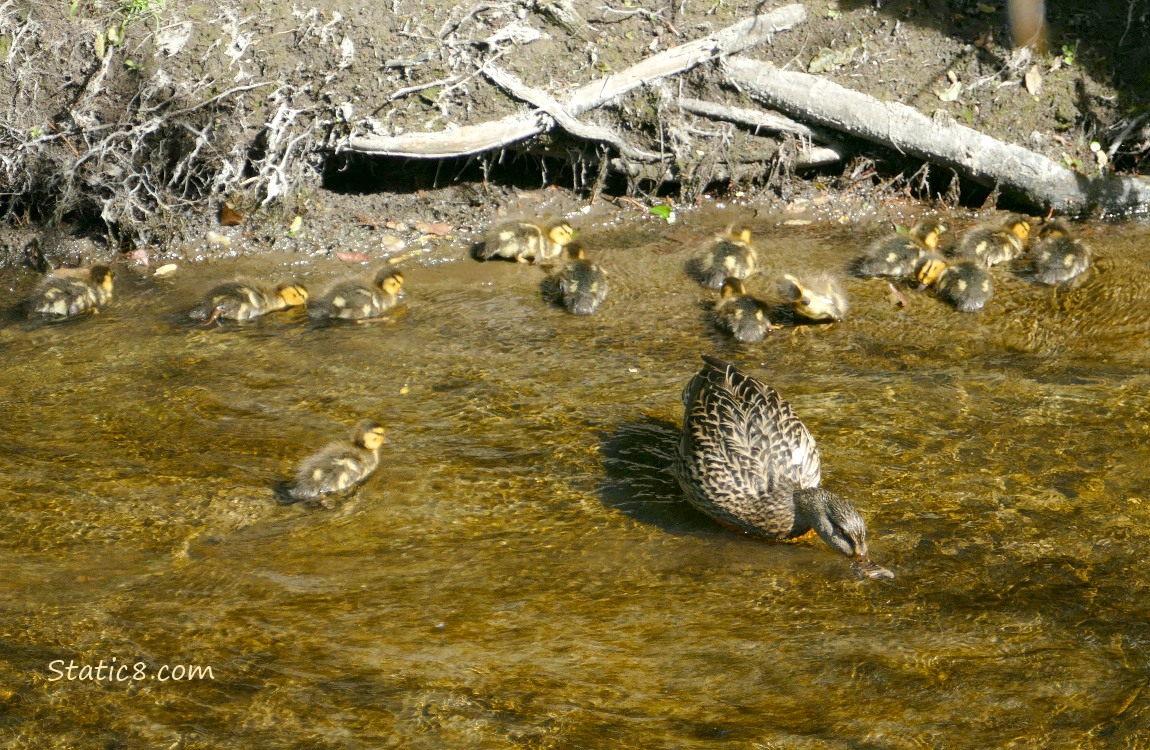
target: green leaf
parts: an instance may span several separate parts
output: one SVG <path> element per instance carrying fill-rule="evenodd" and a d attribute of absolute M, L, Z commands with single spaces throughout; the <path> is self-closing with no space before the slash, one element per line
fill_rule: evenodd
<path fill-rule="evenodd" d="M 665 204 L 660 204 L 648 208 L 649 213 L 668 222 L 672 213 L 672 208 Z"/>

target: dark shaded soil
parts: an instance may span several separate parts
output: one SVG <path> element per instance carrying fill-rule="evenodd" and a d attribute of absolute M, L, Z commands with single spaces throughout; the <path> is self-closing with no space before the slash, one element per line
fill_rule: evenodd
<path fill-rule="evenodd" d="M 563 91 L 627 67 L 644 57 L 778 6 L 734 0 L 675 4 L 515 2 L 468 5 L 397 0 L 348 8 L 249 2 L 230 4 L 79 1 L 76 5 L 10 3 L 0 7 L 0 53 L 9 63 L 0 73 L 7 115 L 0 131 L 0 207 L 8 219 L 0 237 L 3 265 L 19 265 L 38 253 L 55 266 L 128 252 L 159 258 L 199 258 L 286 243 L 310 254 L 365 249 L 392 255 L 451 237 L 465 238 L 500 213 L 571 213 L 595 195 L 628 195 L 642 204 L 740 199 L 768 211 L 808 201 L 834 220 L 884 219 L 884 207 L 912 198 L 975 208 L 993 198 L 985 188 L 860 143 L 851 162 L 799 173 L 789 168 L 784 142 L 669 110 L 668 103 L 683 95 L 752 108 L 749 98 L 722 86 L 710 65 L 642 89 L 585 119 L 617 127 L 631 141 L 684 154 L 679 183 L 630 180 L 600 170 L 602 148 L 559 136 L 543 138 L 523 149 L 433 164 L 336 153 L 348 133 L 436 131 L 524 112 L 526 107 L 479 76 L 479 65 L 494 64 L 562 101 Z M 796 69 L 816 71 L 852 88 L 955 120 L 1085 172 L 1109 169 L 1150 172 L 1150 0 L 1066 1 L 1050 7 L 1049 52 L 1029 59 L 1011 50 L 1003 5 L 970 0 L 882 2 L 808 3 L 808 21 L 747 54 Z M 759 158 L 762 167 L 732 179 L 712 180 L 733 159 Z M 226 230 L 230 245 L 213 238 L 225 202 L 237 210 L 244 224 Z M 1032 94 L 1022 80 L 1033 69 L 1042 85 Z M 1113 152 L 1102 167 L 1096 152 Z"/>

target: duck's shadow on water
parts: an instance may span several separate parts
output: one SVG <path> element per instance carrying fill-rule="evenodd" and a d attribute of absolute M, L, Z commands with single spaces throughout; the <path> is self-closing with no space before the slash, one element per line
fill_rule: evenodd
<path fill-rule="evenodd" d="M 654 526 L 673 534 L 713 533 L 717 530 L 713 522 L 697 511 L 685 500 L 672 469 L 680 433 L 679 426 L 662 418 L 648 416 L 622 423 L 613 431 L 600 434 L 599 452 L 602 458 L 604 479 L 596 490 L 604 505 L 616 509 L 640 523 Z"/>

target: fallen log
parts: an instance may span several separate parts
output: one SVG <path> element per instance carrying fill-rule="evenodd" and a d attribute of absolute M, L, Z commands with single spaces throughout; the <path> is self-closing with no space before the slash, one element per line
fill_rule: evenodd
<path fill-rule="evenodd" d="M 811 124 L 815 124 L 882 145 L 908 155 L 949 166 L 965 177 L 1019 197 L 1036 207 L 1078 215 L 1098 208 L 1107 214 L 1145 212 L 1150 208 L 1150 179 L 1112 174 L 1089 176 L 1075 172 L 1018 145 L 1004 143 L 958 123 L 937 121 L 904 104 L 881 101 L 814 75 L 780 69 L 768 63 L 742 58 L 724 60 L 723 69 L 727 80 L 763 104 Z"/>
<path fill-rule="evenodd" d="M 739 52 L 768 41 L 773 34 L 790 29 L 805 20 L 806 12 L 802 4 L 793 4 L 745 20 L 702 38 L 669 49 L 646 59 L 617 74 L 608 76 L 576 89 L 562 106 L 565 115 L 572 118 L 608 103 L 638 87 L 655 80 L 687 71 L 706 61 Z M 499 120 L 430 133 L 407 133 L 395 136 L 350 136 L 336 150 L 395 157 L 441 159 L 467 156 L 502 148 L 548 131 L 556 125 L 555 117 L 539 109 L 528 114 L 505 117 Z"/>

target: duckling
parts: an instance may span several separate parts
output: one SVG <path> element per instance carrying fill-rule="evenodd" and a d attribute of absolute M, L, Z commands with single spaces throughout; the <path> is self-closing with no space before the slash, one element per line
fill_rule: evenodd
<path fill-rule="evenodd" d="M 937 296 L 945 301 L 961 312 L 974 312 L 982 309 L 992 296 L 993 290 L 989 273 L 981 262 L 966 260 L 944 267 L 934 281 Z"/>
<path fill-rule="evenodd" d="M 371 285 L 358 281 L 348 281 L 337 283 L 326 291 L 314 305 L 309 308 L 308 314 L 311 319 L 317 321 L 337 319 L 363 321 L 378 318 L 397 305 L 402 293 L 404 278 L 403 273 L 387 265 L 378 273 Z"/>
<path fill-rule="evenodd" d="M 685 415 L 674 471 L 687 498 L 696 508 L 724 525 L 768 541 L 798 538 L 813 529 L 831 548 L 852 559 L 864 576 L 890 579 L 894 574 L 869 560 L 864 519 L 849 501 L 821 488 L 821 458 L 814 437 L 774 389 L 721 360 L 704 355 L 705 366 L 689 381 L 683 392 Z"/>
<path fill-rule="evenodd" d="M 50 276 L 44 279 L 25 303 L 29 318 L 37 317 L 52 321 L 61 321 L 74 318 L 86 313 L 94 313 L 113 300 L 113 273 L 107 265 L 92 266 L 84 276 Z"/>
<path fill-rule="evenodd" d="M 723 282 L 720 299 L 715 303 L 716 326 L 742 343 L 754 343 L 762 340 L 773 328 L 768 316 L 768 304 L 746 293 L 742 280 L 731 277 Z"/>
<path fill-rule="evenodd" d="M 713 289 L 720 289 L 727 278 L 745 279 L 755 272 L 757 264 L 757 255 L 752 242 L 752 231 L 747 227 L 736 227 L 711 241 L 702 253 L 688 262 L 688 271 L 703 286 Z"/>
<path fill-rule="evenodd" d="M 521 263 L 541 263 L 557 258 L 565 247 L 573 241 L 575 234 L 574 230 L 567 221 L 559 221 L 543 225 L 527 221 L 511 221 L 499 224 L 489 230 L 481 247 L 477 252 L 478 259 L 487 260 L 494 258 L 512 259 Z"/>
<path fill-rule="evenodd" d="M 920 290 L 933 286 L 942 272 L 948 268 L 949 264 L 944 257 L 936 253 L 926 253 L 917 261 L 914 274 L 920 283 Z"/>
<path fill-rule="evenodd" d="M 818 323 L 831 321 L 840 322 L 844 319 L 849 306 L 846 296 L 839 283 L 833 276 L 823 273 L 810 278 L 805 285 L 793 275 L 786 274 L 777 280 L 778 291 L 792 305 L 796 315 L 810 322 Z"/>
<path fill-rule="evenodd" d="M 305 305 L 309 294 L 304 286 L 294 283 L 282 283 L 270 291 L 262 285 L 239 281 L 233 281 L 216 286 L 207 292 L 200 304 L 187 313 L 191 319 L 205 321 L 206 326 L 221 320 L 248 321 L 276 311 Z"/>
<path fill-rule="evenodd" d="M 586 259 L 584 249 L 581 243 L 573 242 L 565 246 L 568 262 L 556 275 L 559 297 L 566 311 L 575 315 L 589 315 L 595 312 L 606 298 L 609 290 L 606 273 L 598 266 Z"/>
<path fill-rule="evenodd" d="M 967 233 L 959 244 L 958 255 L 976 259 L 989 266 L 1014 260 L 1023 254 L 1026 248 L 1030 232 L 1030 223 L 1026 217 L 1011 214 L 999 226 L 978 227 Z"/>
<path fill-rule="evenodd" d="M 940 236 L 946 231 L 946 226 L 934 219 L 924 219 L 915 223 L 907 233 L 879 241 L 870 247 L 864 256 L 855 262 L 854 274 L 861 277 L 907 277 L 913 273 L 917 263 L 924 254 L 937 250 Z"/>
<path fill-rule="evenodd" d="M 1079 240 L 1070 236 L 1070 229 L 1063 221 L 1051 221 L 1040 228 L 1031 259 L 1031 268 L 1034 279 L 1040 283 L 1047 285 L 1054 285 L 1072 280 L 1087 270 L 1090 264 L 1092 253 L 1090 248 Z"/>
<path fill-rule="evenodd" d="M 291 504 L 303 501 L 316 501 L 327 507 L 327 495 L 342 493 L 366 481 L 379 465 L 379 454 L 382 444 L 386 442 L 384 430 L 375 420 L 366 419 L 359 422 L 352 432 L 350 441 L 340 440 L 331 443 L 301 461 L 294 473 L 294 482 L 280 492 L 280 504 Z"/>

